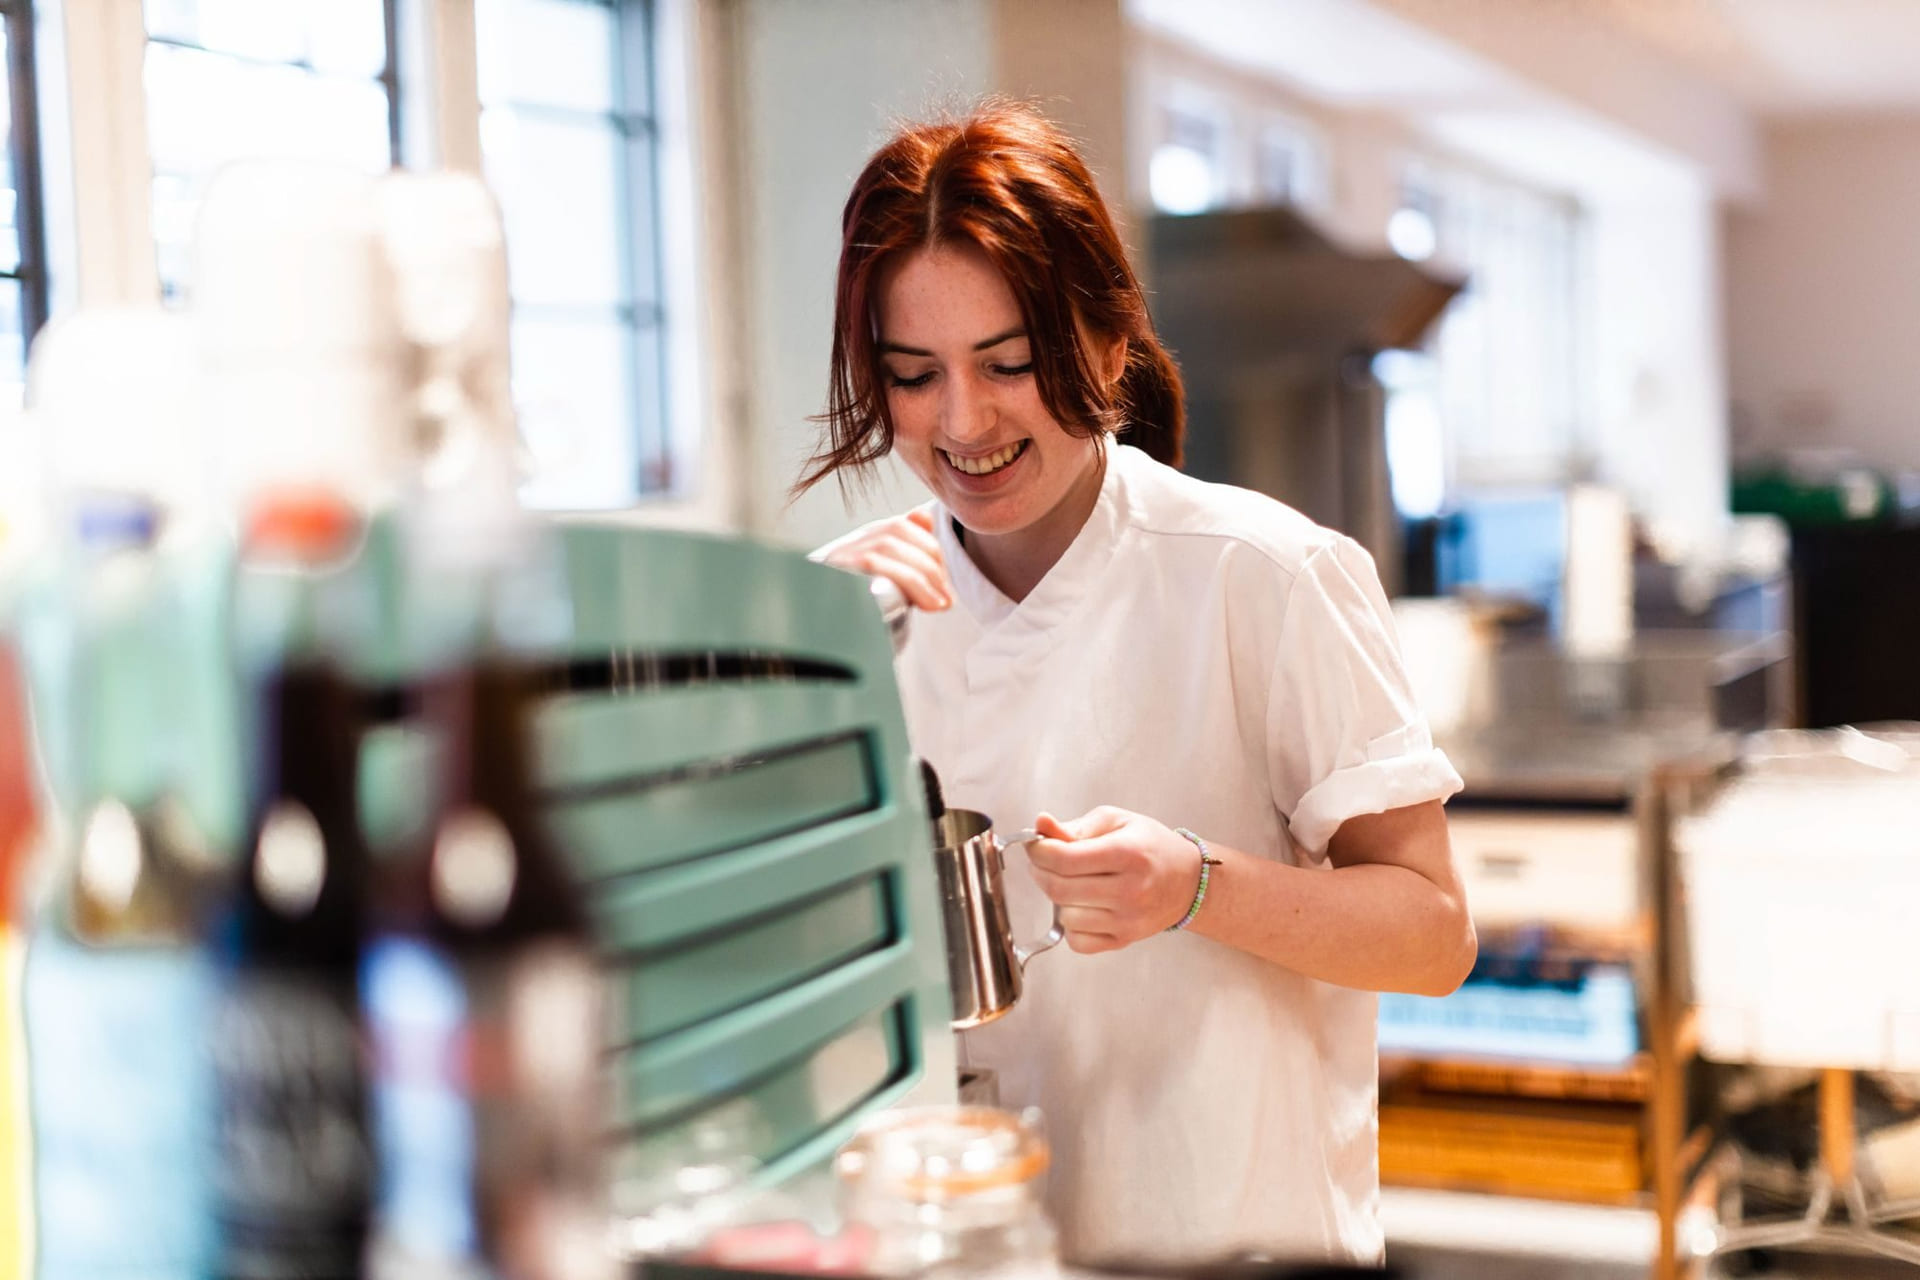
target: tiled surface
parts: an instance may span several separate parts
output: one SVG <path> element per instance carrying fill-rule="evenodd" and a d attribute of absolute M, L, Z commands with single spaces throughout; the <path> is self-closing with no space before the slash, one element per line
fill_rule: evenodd
<path fill-rule="evenodd" d="M 1411 1280 L 1646 1280 L 1647 1266 L 1529 1254 L 1473 1252 L 1389 1245 L 1390 1257 L 1396 1267 L 1403 1269 Z M 1745 1273 L 1744 1280 L 1914 1280 L 1920 1269 L 1882 1261 L 1781 1254 L 1775 1256 L 1769 1269 Z M 1718 1271 L 1716 1277 L 1733 1277 L 1736 1273 Z"/>
<path fill-rule="evenodd" d="M 1645 1280 L 1657 1236 L 1653 1214 L 1642 1210 L 1598 1208 L 1500 1197 L 1421 1192 L 1389 1188 L 1381 1196 L 1390 1261 L 1412 1280 Z M 1758 1280 L 1920 1280 L 1920 1268 L 1877 1260 L 1779 1253 L 1761 1271 L 1716 1270 L 1714 1278 L 1750 1275 Z"/>

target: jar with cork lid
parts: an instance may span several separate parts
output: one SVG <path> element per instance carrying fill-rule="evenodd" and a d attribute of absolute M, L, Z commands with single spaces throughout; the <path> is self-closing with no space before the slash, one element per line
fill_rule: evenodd
<path fill-rule="evenodd" d="M 1048 1280 L 1059 1275 L 1056 1236 L 1040 1196 L 1049 1155 L 1036 1110 L 1020 1114 L 988 1107 L 946 1106 L 904 1109 L 882 1115 L 864 1127 L 841 1152 L 836 1162 L 848 1225 L 872 1232 L 873 1252 L 867 1268 L 872 1274 Z"/>

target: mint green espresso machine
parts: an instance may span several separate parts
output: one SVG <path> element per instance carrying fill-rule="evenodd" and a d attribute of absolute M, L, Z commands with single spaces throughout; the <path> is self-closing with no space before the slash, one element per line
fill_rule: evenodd
<path fill-rule="evenodd" d="M 610 988 L 611 1123 L 621 1168 L 654 1168 L 675 1158 L 728 1160 L 763 1188 L 821 1169 L 867 1115 L 902 1102 L 952 1102 L 956 1079 L 944 937 L 926 802 L 902 718 L 887 627 L 861 578 L 750 542 L 569 520 L 556 525 L 572 613 L 564 651 L 540 658 L 549 676 L 535 731 L 544 804 L 590 900 Z M 370 736 L 364 770 L 370 827 L 404 823 L 424 771 L 404 725 L 387 725 Z"/>

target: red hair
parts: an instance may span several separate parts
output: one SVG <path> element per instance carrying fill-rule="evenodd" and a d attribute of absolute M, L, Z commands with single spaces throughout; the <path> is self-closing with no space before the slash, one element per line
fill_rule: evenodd
<path fill-rule="evenodd" d="M 1066 134 L 1031 107 L 998 102 L 984 105 L 962 120 L 905 127 L 872 156 L 857 179 L 843 211 L 828 407 L 821 417 L 826 436 L 795 487 L 797 493 L 847 468 L 861 470 L 891 451 L 894 437 L 876 349 L 874 286 L 883 268 L 904 254 L 944 244 L 971 243 L 992 262 L 1013 292 L 1031 342 L 1038 395 L 1052 417 L 1071 433 L 1085 437 L 1107 430 L 1171 466 L 1180 464 L 1185 421 L 1181 381 L 1173 360 L 1153 331 L 1144 296 L 1092 174 Z M 1117 338 L 1127 341 L 1125 369 L 1111 387 L 1098 373 L 1096 353 Z"/>

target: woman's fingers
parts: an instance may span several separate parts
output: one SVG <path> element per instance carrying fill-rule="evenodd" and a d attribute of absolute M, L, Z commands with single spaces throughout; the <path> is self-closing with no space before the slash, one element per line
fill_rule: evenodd
<path fill-rule="evenodd" d="M 916 576 L 929 599 L 922 601 L 908 592 L 909 597 L 919 608 L 940 609 L 951 605 L 951 584 L 938 545 L 927 546 L 905 536 L 892 536 L 878 545 L 874 553 L 882 562 Z M 907 591 L 906 584 L 900 583 L 903 591 Z"/>
<path fill-rule="evenodd" d="M 1029 869 L 1036 884 L 1052 902 L 1061 907 L 1080 906 L 1110 909 L 1121 889 L 1119 877 L 1108 875 L 1078 876 L 1056 874 L 1030 862 Z"/>
<path fill-rule="evenodd" d="M 1061 926 L 1067 933 L 1086 933 L 1109 934 L 1115 930 L 1115 923 L 1111 912 L 1099 907 L 1082 905 L 1063 905 L 1058 908 L 1057 913 Z"/>
<path fill-rule="evenodd" d="M 1068 947 L 1076 953 L 1093 954 L 1120 949 L 1122 942 L 1116 931 L 1117 926 L 1112 913 L 1099 907 L 1083 906 L 1061 906 L 1057 913 Z"/>
<path fill-rule="evenodd" d="M 952 604 L 952 587 L 937 540 L 928 527 L 911 516 L 889 519 L 867 527 L 827 548 L 822 559 L 837 567 L 892 580 L 913 606 L 930 611 L 944 610 Z"/>
<path fill-rule="evenodd" d="M 1118 950 L 1123 944 L 1120 939 L 1113 935 L 1094 932 L 1077 932 L 1069 931 L 1064 940 L 1071 950 L 1079 954 L 1096 954 Z"/>

